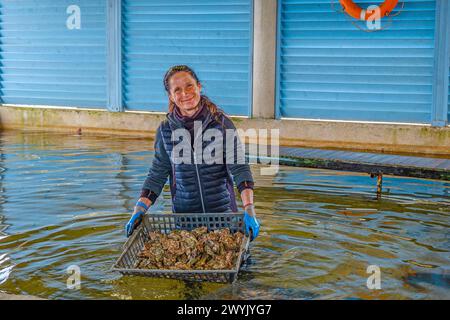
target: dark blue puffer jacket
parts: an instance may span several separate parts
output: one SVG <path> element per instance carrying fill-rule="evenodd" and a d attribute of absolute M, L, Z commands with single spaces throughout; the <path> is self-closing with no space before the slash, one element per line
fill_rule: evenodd
<path fill-rule="evenodd" d="M 159 196 L 168 176 L 172 198 L 172 210 L 176 213 L 214 213 L 232 211 L 236 213 L 237 209 L 233 186 L 233 179 L 237 186 L 244 181 L 253 182 L 252 175 L 248 164 L 225 163 L 225 158 L 222 164 L 194 164 L 193 152 L 191 152 L 191 164 L 174 164 L 170 156 L 174 147 L 180 141 L 172 141 L 172 131 L 179 128 L 184 128 L 182 121 L 179 120 L 170 112 L 158 128 L 155 140 L 155 156 L 142 189 L 147 189 Z M 227 129 L 236 129 L 231 120 L 222 113 L 218 118 L 218 122 L 208 111 L 203 123 L 203 133 L 209 129 L 217 129 L 223 132 Z M 202 146 L 203 150 L 212 142 L 205 141 Z M 226 136 L 224 132 L 224 151 L 226 143 Z M 235 138 L 236 144 L 240 142 Z"/>

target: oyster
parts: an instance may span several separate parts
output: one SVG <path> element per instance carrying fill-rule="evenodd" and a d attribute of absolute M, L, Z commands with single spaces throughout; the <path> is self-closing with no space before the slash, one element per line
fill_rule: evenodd
<path fill-rule="evenodd" d="M 176 269 L 181 270 L 189 270 L 190 268 L 191 267 L 187 264 L 180 262 L 176 262 L 173 267 L 173 269 L 178 270 Z"/>
<path fill-rule="evenodd" d="M 239 256 L 244 236 L 241 232 L 232 233 L 229 229 L 225 228 L 208 232 L 207 227 L 200 227 L 191 231 L 181 230 L 173 230 L 168 234 L 164 234 L 157 232 L 149 232 L 148 239 L 138 257 L 137 268 L 146 269 L 189 270 L 223 270 L 232 269 L 235 265 Z"/>
<path fill-rule="evenodd" d="M 174 266 L 177 261 L 176 257 L 173 255 L 167 255 L 163 258 L 163 262 L 165 267 L 169 267 Z"/>
<path fill-rule="evenodd" d="M 193 230 L 190 232 L 197 238 L 198 238 L 202 235 L 207 233 L 208 231 L 206 226 L 202 227 L 200 227 Z"/>
<path fill-rule="evenodd" d="M 159 241 L 162 235 L 161 233 L 155 232 L 149 232 L 149 237 L 150 241 Z"/>

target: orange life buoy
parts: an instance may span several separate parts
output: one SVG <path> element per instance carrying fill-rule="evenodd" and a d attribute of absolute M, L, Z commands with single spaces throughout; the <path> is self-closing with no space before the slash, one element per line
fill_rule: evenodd
<path fill-rule="evenodd" d="M 340 0 L 340 2 L 346 12 L 352 17 L 359 20 L 366 21 L 373 14 L 372 11 L 363 9 L 351 0 Z M 399 0 L 386 0 L 379 6 L 380 12 L 380 18 L 388 16 L 391 12 L 396 6 Z"/>

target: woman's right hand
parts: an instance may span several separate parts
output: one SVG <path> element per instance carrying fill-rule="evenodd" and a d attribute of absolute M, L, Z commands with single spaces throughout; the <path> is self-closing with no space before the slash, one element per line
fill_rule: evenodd
<path fill-rule="evenodd" d="M 134 208 L 134 210 L 132 216 L 128 222 L 125 227 L 127 237 L 131 236 L 133 232 L 140 224 L 144 215 L 145 214 L 152 203 L 151 202 L 148 198 L 139 198 Z"/>

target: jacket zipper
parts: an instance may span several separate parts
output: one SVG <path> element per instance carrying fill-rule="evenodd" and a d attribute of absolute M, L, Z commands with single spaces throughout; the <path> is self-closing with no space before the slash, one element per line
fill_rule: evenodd
<path fill-rule="evenodd" d="M 195 136 L 194 139 L 193 145 L 191 145 L 192 153 L 193 151 L 194 162 L 199 188 L 201 200 L 202 205 L 203 213 L 206 213 L 206 211 L 203 196 L 203 192 L 201 184 L 201 181 L 199 173 L 196 155 L 194 148 L 195 142 L 197 140 L 197 136 Z M 202 149 L 203 151 L 203 147 L 202 145 Z M 202 124 L 203 126 L 203 123 Z"/>
<path fill-rule="evenodd" d="M 196 171 L 198 181 L 200 192 L 201 201 L 202 205 L 203 213 L 206 213 L 203 196 L 202 191 L 203 193 L 202 189 L 201 182 L 198 169 L 195 152 L 192 146 L 192 149 L 194 157 L 194 163 Z"/>

